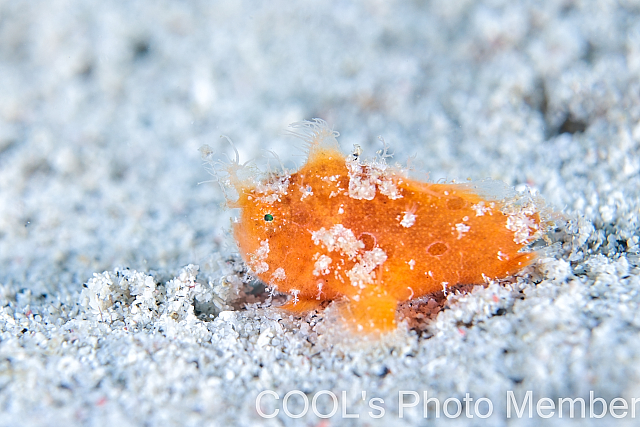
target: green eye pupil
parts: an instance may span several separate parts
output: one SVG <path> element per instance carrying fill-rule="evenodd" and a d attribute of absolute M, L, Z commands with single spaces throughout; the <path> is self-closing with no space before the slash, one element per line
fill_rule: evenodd
<path fill-rule="evenodd" d="M 273 221 L 274 217 L 270 214 L 266 214 L 264 217 L 264 220 L 269 222 L 272 221 Z"/>

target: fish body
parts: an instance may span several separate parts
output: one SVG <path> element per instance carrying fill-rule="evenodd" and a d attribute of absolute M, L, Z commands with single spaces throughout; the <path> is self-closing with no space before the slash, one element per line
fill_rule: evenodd
<path fill-rule="evenodd" d="M 296 132 L 307 144 L 309 156 L 305 164 L 296 171 L 271 173 L 262 180 L 228 180 L 238 193 L 238 199 L 229 205 L 241 208 L 240 216 L 233 225 L 233 233 L 242 256 L 252 273 L 274 290 L 292 295 L 292 299 L 281 308 L 300 313 L 316 307 L 324 301 L 341 300 L 343 317 L 357 330 L 385 332 L 396 327 L 396 307 L 401 302 L 464 284 L 478 284 L 490 279 L 508 277 L 532 262 L 536 254 L 521 250 L 544 232 L 539 210 L 533 201 L 500 200 L 484 197 L 469 184 L 447 184 L 422 182 L 408 178 L 402 168 L 388 165 L 384 156 L 368 161 L 361 159 L 359 153 L 344 155 L 339 149 L 335 133 L 321 120 L 296 124 Z"/>

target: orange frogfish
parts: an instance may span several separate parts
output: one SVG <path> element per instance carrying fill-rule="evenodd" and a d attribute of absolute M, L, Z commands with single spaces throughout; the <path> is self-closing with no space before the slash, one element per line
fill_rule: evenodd
<path fill-rule="evenodd" d="M 293 124 L 291 133 L 303 139 L 308 150 L 307 162 L 295 172 L 284 170 L 270 173 L 260 181 L 252 174 L 242 173 L 248 168 L 236 161 L 226 165 L 222 186 L 237 192 L 237 201 L 227 196 L 227 206 L 241 209 L 241 215 L 233 222 L 233 232 L 240 252 L 250 271 L 274 291 L 290 294 L 292 298 L 280 308 L 299 313 L 316 308 L 325 301 L 340 301 L 341 312 L 348 323 L 358 331 L 383 332 L 396 327 L 396 311 L 399 303 L 459 285 L 484 283 L 487 279 L 504 278 L 515 273 L 533 261 L 535 253 L 522 250 L 546 232 L 539 207 L 532 198 L 509 198 L 500 200 L 479 194 L 471 184 L 428 183 L 410 179 L 403 168 L 387 164 L 385 155 L 364 161 L 357 151 L 345 156 L 340 150 L 336 138 L 339 134 L 330 129 L 324 121 L 316 119 Z"/>

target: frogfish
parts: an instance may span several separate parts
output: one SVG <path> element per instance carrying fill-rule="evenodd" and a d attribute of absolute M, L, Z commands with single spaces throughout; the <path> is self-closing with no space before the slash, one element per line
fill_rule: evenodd
<path fill-rule="evenodd" d="M 336 133 L 322 119 L 293 123 L 290 132 L 303 140 L 308 154 L 306 162 L 297 171 L 277 170 L 259 176 L 240 163 L 238 157 L 224 164 L 223 187 L 237 193 L 237 197 L 226 196 L 228 208 L 240 208 L 241 212 L 232 225 L 239 252 L 251 273 L 265 283 L 272 291 L 289 294 L 292 298 L 280 308 L 297 314 L 318 308 L 327 301 L 337 301 L 344 321 L 356 331 L 385 332 L 396 328 L 397 307 L 402 302 L 465 284 L 481 284 L 490 279 L 501 279 L 512 275 L 531 263 L 537 255 L 527 247 L 546 233 L 547 225 L 541 218 L 541 204 L 533 197 L 507 197 L 501 199 L 483 194 L 473 184 L 422 182 L 408 177 L 407 170 L 397 165 L 388 165 L 386 152 L 372 159 L 363 159 L 359 149 L 347 155 L 340 150 Z"/>

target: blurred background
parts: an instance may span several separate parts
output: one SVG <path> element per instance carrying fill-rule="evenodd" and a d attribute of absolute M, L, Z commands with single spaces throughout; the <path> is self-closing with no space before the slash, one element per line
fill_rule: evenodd
<path fill-rule="evenodd" d="M 414 176 L 424 179 L 498 179 L 514 186 L 528 183 L 561 211 L 578 212 L 595 221 L 615 221 L 622 213 L 616 211 L 617 185 L 637 186 L 640 103 L 640 3 L 636 1 L 398 1 L 161 1 L 1 1 L 0 6 L 0 283 L 42 291 L 53 288 L 76 289 L 94 273 L 119 266 L 174 273 L 189 262 L 205 265 L 215 257 L 233 250 L 221 191 L 206 173 L 197 148 L 206 143 L 221 153 L 231 150 L 221 134 L 232 138 L 244 161 L 260 156 L 262 148 L 274 150 L 290 165 L 304 161 L 296 141 L 283 133 L 290 122 L 321 117 L 341 133 L 340 141 L 345 152 L 358 143 L 370 157 L 381 147 L 378 136 L 384 136 L 401 164 L 413 155 Z"/>

